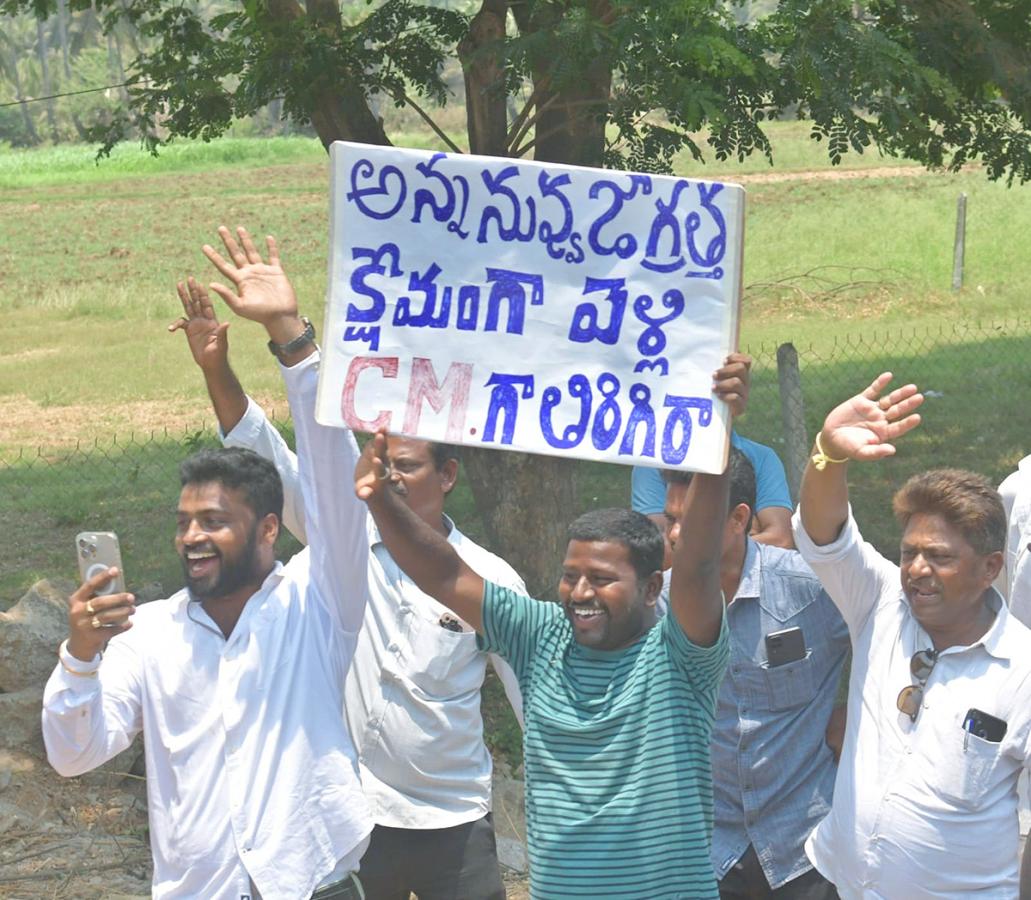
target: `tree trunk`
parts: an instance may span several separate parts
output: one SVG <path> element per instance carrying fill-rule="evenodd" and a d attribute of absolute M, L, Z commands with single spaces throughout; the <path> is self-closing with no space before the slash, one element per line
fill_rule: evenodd
<path fill-rule="evenodd" d="M 535 160 L 599 167 L 603 162 L 606 115 L 611 94 L 612 78 L 612 61 L 600 53 L 575 84 L 559 83 L 555 90 L 547 91 L 538 101 L 539 114 L 534 127 L 533 152 Z M 524 0 L 513 3 L 513 13 L 521 33 L 529 34 L 544 30 L 554 30 L 562 13 L 554 5 L 532 8 Z M 556 59 L 546 57 L 533 61 L 532 74 L 535 91 L 542 85 L 546 86 L 551 82 Z M 601 25 L 609 25 L 617 14 L 608 0 L 590 0 L 587 11 L 589 16 Z"/>
<path fill-rule="evenodd" d="M 569 524 L 580 512 L 576 483 L 577 463 L 568 459 L 506 451 L 462 447 L 463 463 L 486 534 L 488 546 L 507 561 L 523 578 L 531 595 L 543 599 L 554 599 L 567 541 L 566 532 Z"/>
<path fill-rule="evenodd" d="M 70 50 L 68 30 L 68 20 L 69 16 L 67 0 L 58 0 L 57 11 L 58 37 L 61 49 L 64 79 L 67 83 L 72 77 L 72 71 L 70 65 Z"/>
<path fill-rule="evenodd" d="M 505 37 L 505 26 L 507 7 L 505 0 L 484 0 L 481 8 L 471 21 L 469 31 L 458 47 L 458 54 L 463 70 L 466 98 L 467 132 L 471 152 L 485 155 L 506 156 L 508 127 L 504 63 L 497 51 Z"/>
<path fill-rule="evenodd" d="M 390 145 L 381 120 L 373 114 L 365 93 L 353 83 L 343 84 L 322 81 L 312 84 L 312 107 L 309 112 L 312 124 L 326 149 L 334 140 L 345 140 L 380 145 Z M 305 9 L 295 0 L 269 0 L 267 12 L 270 17 L 285 27 L 301 17 L 310 16 L 312 20 L 330 33 L 340 33 L 341 24 L 339 8 L 335 0 L 309 0 Z"/>
<path fill-rule="evenodd" d="M 567 525 L 579 511 L 576 483 L 576 463 L 570 460 L 547 456 L 465 447 L 462 454 L 464 466 L 490 546 L 520 573 L 533 596 L 553 598 L 565 548 Z M 505 0 L 484 0 L 458 50 L 465 79 L 468 133 L 472 153 L 502 157 L 507 156 L 507 110 L 502 53 L 507 7 Z"/>
<path fill-rule="evenodd" d="M 24 126 L 31 144 L 36 146 L 41 142 L 35 127 L 28 105 L 25 101 L 18 65 L 18 58 L 16 50 L 11 46 L 12 51 L 7 61 L 7 66 L 15 91 L 15 97 L 23 117 Z"/>
<path fill-rule="evenodd" d="M 124 85 L 126 78 L 116 31 L 112 28 L 106 35 L 108 52 L 108 63 L 113 79 L 119 86 L 119 93 L 124 103 L 128 101 L 127 89 Z"/>
<path fill-rule="evenodd" d="M 54 101 L 52 97 L 54 93 L 49 64 L 49 48 L 44 20 L 38 16 L 36 20 L 37 42 L 37 52 L 40 64 L 43 95 L 47 98 L 44 102 L 47 121 L 51 139 L 56 144 L 61 140 L 58 128 Z"/>

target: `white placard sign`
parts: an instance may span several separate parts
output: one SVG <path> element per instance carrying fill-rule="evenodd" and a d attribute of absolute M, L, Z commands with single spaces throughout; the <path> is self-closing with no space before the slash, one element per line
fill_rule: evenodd
<path fill-rule="evenodd" d="M 381 428 L 426 439 L 574 457 L 711 472 L 723 470 L 728 444 L 728 414 L 711 393 L 711 375 L 736 344 L 742 251 L 744 192 L 738 185 L 467 155 L 436 153 L 338 142 L 332 145 L 332 220 L 329 289 L 317 414 L 320 422 L 366 431 Z"/>

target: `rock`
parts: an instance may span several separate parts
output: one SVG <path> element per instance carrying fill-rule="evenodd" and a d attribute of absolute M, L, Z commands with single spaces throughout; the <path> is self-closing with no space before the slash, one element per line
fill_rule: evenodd
<path fill-rule="evenodd" d="M 0 694 L 0 722 L 4 722 L 0 733 L 0 748 L 11 749 L 31 748 L 34 752 L 41 753 L 43 749 L 41 727 L 42 687 L 29 687 L 18 691 Z"/>
<path fill-rule="evenodd" d="M 40 722 L 44 687 L 57 662 L 57 648 L 67 635 L 67 598 L 75 588 L 71 582 L 41 580 L 5 613 L 0 614 L 0 750 L 24 751 L 40 759 L 46 759 Z M 131 772 L 141 749 L 141 742 L 135 742 L 133 746 L 100 767 L 108 781 Z M 53 778 L 61 777 L 49 770 Z"/>
<path fill-rule="evenodd" d="M 30 687 L 42 687 L 56 664 L 57 647 L 67 635 L 67 598 L 74 588 L 69 583 L 42 581 L 36 583 L 19 601 L 6 612 L 0 612 L 0 692 L 17 692 Z"/>
<path fill-rule="evenodd" d="M 528 869 L 527 853 L 524 844 L 518 840 L 502 836 L 496 837 L 498 861 L 501 865 L 513 871 L 520 873 L 526 873 Z"/>
<path fill-rule="evenodd" d="M 524 784 L 522 779 L 513 777 L 507 766 L 501 760 L 496 760 L 493 774 L 492 795 L 493 822 L 495 831 L 499 860 L 503 866 L 515 872 L 524 873 L 528 871 L 528 863 L 525 842 L 525 833 Z"/>

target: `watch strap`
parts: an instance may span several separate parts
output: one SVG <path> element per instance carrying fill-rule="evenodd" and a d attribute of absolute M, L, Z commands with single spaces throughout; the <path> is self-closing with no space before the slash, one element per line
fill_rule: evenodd
<path fill-rule="evenodd" d="M 273 355 L 279 357 L 289 356 L 297 352 L 310 343 L 315 343 L 315 329 L 309 318 L 301 316 L 300 320 L 305 326 L 304 331 L 287 343 L 278 344 L 270 340 L 267 345 Z"/>

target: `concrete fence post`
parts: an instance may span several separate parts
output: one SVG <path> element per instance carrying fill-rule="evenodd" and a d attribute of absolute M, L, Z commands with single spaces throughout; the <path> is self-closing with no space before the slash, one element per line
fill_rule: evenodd
<path fill-rule="evenodd" d="M 789 342 L 780 345 L 777 350 L 777 363 L 784 448 L 783 458 L 792 499 L 797 502 L 802 475 L 808 460 L 810 443 L 806 428 L 802 387 L 797 349 Z"/>
<path fill-rule="evenodd" d="M 954 244 L 954 260 L 953 265 L 952 288 L 954 292 L 962 289 L 964 278 L 965 228 L 967 197 L 966 193 L 960 193 L 957 202 L 956 226 Z"/>

